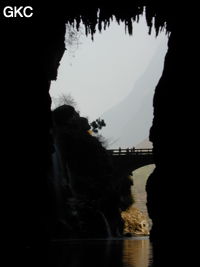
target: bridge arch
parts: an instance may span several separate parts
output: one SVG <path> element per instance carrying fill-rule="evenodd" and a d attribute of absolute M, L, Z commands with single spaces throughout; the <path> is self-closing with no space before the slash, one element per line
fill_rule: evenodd
<path fill-rule="evenodd" d="M 132 149 L 126 148 L 128 149 L 122 149 L 121 148 L 117 149 L 107 150 L 112 157 L 113 162 L 114 166 L 118 171 L 122 173 L 126 173 L 131 175 L 133 171 L 147 165 L 154 164 L 153 150 L 144 148 L 142 149 Z"/>

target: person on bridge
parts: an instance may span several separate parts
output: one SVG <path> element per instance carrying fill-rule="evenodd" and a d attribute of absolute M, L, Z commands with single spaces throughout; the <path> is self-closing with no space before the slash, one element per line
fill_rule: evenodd
<path fill-rule="evenodd" d="M 129 154 L 129 148 L 126 149 L 126 154 Z"/>

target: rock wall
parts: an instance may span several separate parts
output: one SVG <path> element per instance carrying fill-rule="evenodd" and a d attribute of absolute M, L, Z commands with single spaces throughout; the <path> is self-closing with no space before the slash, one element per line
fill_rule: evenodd
<path fill-rule="evenodd" d="M 2 143 L 1 152 L 3 156 L 2 177 L 2 215 L 5 232 L 15 240 L 25 241 L 31 237 L 36 240 L 48 232 L 47 222 L 52 210 L 51 198 L 48 188 L 48 169 L 51 151 L 51 139 L 49 131 L 51 127 L 50 98 L 48 93 L 50 81 L 56 78 L 57 67 L 64 50 L 64 21 L 80 20 L 80 13 L 88 28 L 93 32 L 97 21 L 96 13 L 97 7 L 64 9 L 54 5 L 49 13 L 46 7 L 42 9 L 38 8 L 39 20 L 37 16 L 32 20 L 1 20 L 1 114 L 1 137 Z M 176 251 L 177 246 L 181 247 L 183 256 L 188 247 L 183 245 L 183 235 L 188 232 L 191 236 L 191 219 L 184 216 L 186 209 L 192 209 L 196 202 L 194 189 L 198 189 L 195 168 L 197 161 L 194 155 L 197 140 L 198 110 L 197 84 L 193 82 L 199 78 L 195 73 L 194 62 L 196 58 L 195 37 L 192 32 L 195 22 L 187 17 L 194 11 L 193 1 L 188 5 L 184 4 L 180 7 L 172 1 L 156 1 L 142 2 L 135 1 L 133 14 L 129 8 L 123 4 L 123 8 L 102 8 L 100 23 L 108 26 L 112 14 L 116 14 L 118 19 L 124 22 L 132 33 L 131 18 L 136 18 L 142 11 L 142 7 L 147 4 L 147 25 L 151 26 L 153 17 L 156 17 L 156 26 L 157 30 L 167 22 L 167 28 L 172 32 L 169 43 L 169 50 L 166 57 L 163 74 L 156 89 L 154 100 L 154 119 L 150 137 L 154 147 L 156 165 L 156 169 L 149 179 L 147 187 L 149 212 L 154 224 L 152 232 L 152 239 L 159 243 L 159 250 L 165 251 L 165 257 L 174 231 L 174 225 L 178 223 L 178 230 L 176 230 L 176 241 L 170 248 L 170 255 L 167 259 L 168 264 L 173 257 L 178 261 L 182 255 Z M 192 178 L 192 184 L 187 181 Z"/>
<path fill-rule="evenodd" d="M 52 203 L 49 189 L 48 172 L 52 148 L 52 143 L 50 133 L 51 122 L 50 97 L 48 92 L 51 79 L 55 79 L 58 63 L 64 50 L 64 39 L 65 29 L 64 24 L 59 22 L 46 25 L 44 21 L 38 28 L 38 22 L 13 20 L 2 21 L 1 22 L 1 92 L 2 101 L 1 108 L 1 117 L 2 129 L 1 133 L 3 162 L 2 167 L 2 215 L 4 226 L 7 235 L 15 242 L 30 240 L 46 237 L 48 230 L 47 222 L 52 215 Z"/>
<path fill-rule="evenodd" d="M 156 88 L 154 99 L 154 118 L 152 127 L 150 131 L 150 139 L 153 143 L 156 167 L 154 171 L 150 176 L 147 183 L 148 204 L 147 203 L 149 214 L 153 221 L 153 227 L 151 233 L 151 237 L 155 242 L 155 252 L 161 260 L 160 266 L 164 266 L 171 263 L 173 258 L 174 265 L 181 263 L 183 253 L 189 253 L 189 249 L 186 234 L 189 223 L 189 217 L 183 215 L 187 209 L 192 210 L 195 205 L 194 196 L 192 192 L 196 183 L 194 169 L 195 156 L 192 156 L 196 143 L 190 140 L 195 140 L 196 116 L 196 105 L 193 98 L 195 94 L 194 78 L 193 71 L 189 68 L 193 68 L 192 57 L 193 52 L 191 40 L 185 35 L 183 30 L 175 28 L 169 39 L 169 49 L 165 59 L 164 70 L 161 78 Z M 170 248 L 170 255 L 166 258 L 166 251 Z M 173 242 L 174 234 L 177 242 Z M 180 254 L 177 250 L 178 246 L 180 250 Z M 191 183 L 192 176 L 194 178 Z"/>

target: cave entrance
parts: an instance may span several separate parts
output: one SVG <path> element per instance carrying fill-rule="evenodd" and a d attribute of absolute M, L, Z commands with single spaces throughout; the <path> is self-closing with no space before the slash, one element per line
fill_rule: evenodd
<path fill-rule="evenodd" d="M 52 98 L 53 107 L 67 100 L 70 104 L 74 105 L 81 115 L 88 118 L 90 122 L 98 118 L 104 119 L 106 126 L 100 132 L 106 141 L 107 148 L 114 148 L 141 147 L 150 148 L 151 144 L 148 139 L 149 131 L 152 123 L 153 113 L 153 97 L 155 88 L 161 76 L 163 68 L 164 58 L 167 51 L 167 42 L 168 38 L 164 31 L 159 33 L 157 37 L 154 31 L 149 35 L 145 17 L 141 15 L 139 23 L 133 23 L 133 35 L 125 34 L 124 23 L 118 24 L 114 18 L 108 28 L 99 34 L 97 29 L 92 42 L 91 36 L 86 36 L 82 25 L 77 32 L 72 26 L 66 25 L 66 50 L 60 63 L 57 80 L 51 83 L 50 94 Z"/>
<path fill-rule="evenodd" d="M 153 97 L 156 86 L 162 74 L 164 62 L 164 58 L 167 51 L 167 45 L 168 37 L 163 30 L 156 38 L 155 30 L 149 35 L 145 17 L 141 16 L 139 23 L 133 23 L 133 35 L 125 34 L 124 24 L 118 24 L 114 19 L 106 30 L 100 33 L 96 32 L 93 41 L 90 35 L 86 37 L 83 24 L 78 31 L 71 26 L 66 24 L 66 50 L 59 66 L 57 80 L 51 83 L 50 94 L 52 98 L 52 109 L 61 104 L 69 104 L 73 106 L 79 111 L 81 116 L 87 117 L 90 123 L 98 118 L 104 119 L 106 126 L 99 132 L 104 139 L 104 143 L 107 149 L 117 149 L 121 148 L 122 151 L 135 148 L 144 149 L 153 147 L 148 138 L 150 128 L 152 124 L 153 114 Z M 150 165 L 137 169 L 132 173 L 132 177 L 134 184 L 132 191 L 135 201 L 133 208 L 138 225 L 140 220 L 144 219 L 144 227 L 141 222 L 141 234 L 146 234 L 151 228 L 151 221 L 149 218 L 146 206 L 146 193 L 145 188 L 147 180 L 150 174 L 154 170 L 154 165 Z"/>

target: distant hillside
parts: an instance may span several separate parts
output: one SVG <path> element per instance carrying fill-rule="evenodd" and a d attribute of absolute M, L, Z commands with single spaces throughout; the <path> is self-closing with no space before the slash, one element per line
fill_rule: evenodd
<path fill-rule="evenodd" d="M 101 134 L 109 141 L 110 148 L 123 147 L 130 147 L 135 146 L 143 141 L 149 134 L 149 130 L 152 124 L 153 114 L 153 97 L 155 88 L 161 76 L 163 68 L 164 58 L 166 51 L 166 47 L 161 43 L 145 72 L 141 76 L 141 77 L 135 84 L 132 91 L 125 99 L 115 106 L 100 116 L 106 121 L 106 127 L 102 130 Z"/>
<path fill-rule="evenodd" d="M 134 147 L 138 149 L 143 148 L 151 148 L 149 149 L 153 148 L 152 141 L 151 143 L 147 137 L 146 139 L 145 139 L 137 145 Z"/>

